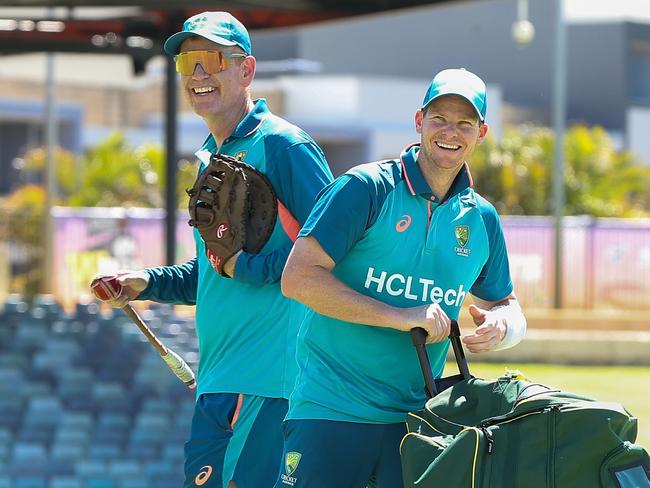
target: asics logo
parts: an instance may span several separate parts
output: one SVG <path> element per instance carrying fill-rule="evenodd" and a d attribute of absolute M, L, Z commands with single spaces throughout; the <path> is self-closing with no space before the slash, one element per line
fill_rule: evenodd
<path fill-rule="evenodd" d="M 228 231 L 228 227 L 226 224 L 222 224 L 220 225 L 219 225 L 216 231 L 216 237 L 220 239 L 224 237 L 225 233 L 229 232 Z"/>
<path fill-rule="evenodd" d="M 395 230 L 399 233 L 403 232 L 408 229 L 411 223 L 412 219 L 410 215 L 408 215 L 404 214 L 397 223 L 395 227 Z"/>
<path fill-rule="evenodd" d="M 211 476 L 213 469 L 210 465 L 207 465 L 202 467 L 200 472 L 196 476 L 194 481 L 197 486 L 201 486 L 205 484 Z"/>

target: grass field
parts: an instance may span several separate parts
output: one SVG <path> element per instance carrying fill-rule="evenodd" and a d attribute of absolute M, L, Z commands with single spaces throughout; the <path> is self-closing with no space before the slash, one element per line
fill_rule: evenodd
<path fill-rule="evenodd" d="M 611 366 L 602 367 L 590 366 L 557 365 L 535 364 L 519 364 L 479 363 L 473 362 L 470 366 L 471 373 L 477 377 L 489 379 L 497 378 L 503 374 L 506 367 L 513 369 L 519 369 L 529 380 L 555 386 L 569 392 L 580 394 L 602 401 L 615 401 L 623 404 L 632 414 L 638 418 L 638 430 L 637 444 L 643 446 L 646 450 L 650 450 L 650 367 L 633 367 Z M 453 374 L 455 366 L 450 364 L 447 374 Z"/>

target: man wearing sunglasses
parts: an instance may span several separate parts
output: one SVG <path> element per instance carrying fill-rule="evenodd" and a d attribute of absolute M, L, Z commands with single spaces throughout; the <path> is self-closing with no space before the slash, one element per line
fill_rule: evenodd
<path fill-rule="evenodd" d="M 252 101 L 249 89 L 257 68 L 247 29 L 227 12 L 205 12 L 188 18 L 181 31 L 169 37 L 164 46 L 165 53 L 175 57 L 183 94 L 193 111 L 204 120 L 210 132 L 197 154 L 202 172 L 213 153 L 221 153 L 241 159 L 264 173 L 272 184 L 278 199 L 278 218 L 271 236 L 260 254 L 239 253 L 224 264 L 225 278 L 215 271 L 206 257 L 205 244 L 195 228 L 196 257 L 182 265 L 157 267 L 119 276 L 124 293 L 111 303 L 118 307 L 132 299 L 196 305 L 196 325 L 200 359 L 198 371 L 196 402 L 190 436 L 185 446 L 185 486 L 255 488 L 271 487 L 275 481 L 282 454 L 282 422 L 288 408 L 287 400 L 295 378 L 295 338 L 306 309 L 300 304 L 282 296 L 279 284 L 282 270 L 296 234 L 308 215 L 319 191 L 333 178 L 321 149 L 304 131 L 271 113 L 263 99 Z"/>

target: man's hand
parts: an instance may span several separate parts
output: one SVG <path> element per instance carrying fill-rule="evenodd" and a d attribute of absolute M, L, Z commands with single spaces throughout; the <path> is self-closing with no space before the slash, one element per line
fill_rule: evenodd
<path fill-rule="evenodd" d="M 426 344 L 441 342 L 450 335 L 450 326 L 451 322 L 446 314 L 438 304 L 432 304 L 413 308 L 403 309 L 407 314 L 406 327 L 401 330 L 409 331 L 416 327 L 422 327 L 427 333 Z"/>
<path fill-rule="evenodd" d="M 465 336 L 461 339 L 471 353 L 477 353 L 493 351 L 497 348 L 504 338 L 506 333 L 506 326 L 505 322 L 492 312 L 478 307 L 473 304 L 469 306 L 469 312 L 476 326 L 474 333 Z"/>
<path fill-rule="evenodd" d="M 149 281 L 149 277 L 147 273 L 143 271 L 133 271 L 114 275 L 99 275 L 94 278 L 90 286 L 95 296 L 104 302 L 116 308 L 121 308 L 134 299 L 148 286 Z M 97 281 L 103 281 L 102 286 L 98 290 Z"/>

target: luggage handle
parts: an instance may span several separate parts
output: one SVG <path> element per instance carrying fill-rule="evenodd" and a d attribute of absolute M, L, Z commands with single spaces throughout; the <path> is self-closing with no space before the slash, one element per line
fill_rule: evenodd
<path fill-rule="evenodd" d="M 462 380 L 472 378 L 470 373 L 465 355 L 460 338 L 460 329 L 457 321 L 452 319 L 451 322 L 449 339 L 450 339 L 455 358 L 460 374 L 436 380 L 433 376 L 426 348 L 426 342 L 427 334 L 426 330 L 420 327 L 413 328 L 411 331 L 411 337 L 417 353 L 425 382 L 425 390 L 428 398 L 432 398 L 445 389 Z"/>

